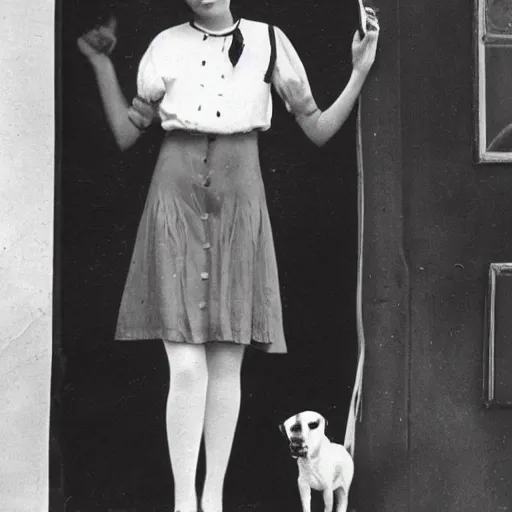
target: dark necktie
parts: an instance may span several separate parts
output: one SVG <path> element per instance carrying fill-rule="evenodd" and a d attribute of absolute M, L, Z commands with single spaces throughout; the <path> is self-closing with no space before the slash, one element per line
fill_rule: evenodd
<path fill-rule="evenodd" d="M 233 38 L 229 50 L 228 54 L 233 67 L 235 67 L 239 60 L 242 54 L 244 47 L 244 39 L 238 25 L 237 26 L 232 33 Z"/>

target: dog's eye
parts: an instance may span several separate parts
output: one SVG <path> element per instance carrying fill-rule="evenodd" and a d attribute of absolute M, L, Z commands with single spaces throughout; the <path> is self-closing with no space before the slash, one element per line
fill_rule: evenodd
<path fill-rule="evenodd" d="M 315 430 L 319 425 L 319 421 L 314 421 L 316 422 L 310 422 L 308 425 L 308 426 L 310 429 L 311 430 Z"/>

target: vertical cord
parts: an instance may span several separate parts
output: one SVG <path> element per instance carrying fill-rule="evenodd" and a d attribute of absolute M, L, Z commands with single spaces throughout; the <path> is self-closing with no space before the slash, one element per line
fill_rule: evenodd
<path fill-rule="evenodd" d="M 361 114 L 361 108 L 362 101 L 359 97 L 356 127 L 357 168 L 358 176 L 358 250 L 357 273 L 356 304 L 356 316 L 358 347 L 358 359 L 355 379 L 347 422 L 344 445 L 352 457 L 354 456 L 355 446 L 355 439 L 356 421 L 359 415 L 361 419 L 362 387 L 364 362 L 365 360 L 365 342 L 362 309 L 363 254 L 364 234 L 364 179 L 362 145 Z"/>

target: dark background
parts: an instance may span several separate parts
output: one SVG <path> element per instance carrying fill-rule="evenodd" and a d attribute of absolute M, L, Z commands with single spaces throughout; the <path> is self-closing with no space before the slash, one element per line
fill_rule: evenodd
<path fill-rule="evenodd" d="M 161 342 L 114 342 L 113 337 L 117 312 L 138 223 L 163 132 L 156 126 L 132 149 L 122 155 L 116 148 L 107 126 L 91 68 L 76 48 L 76 38 L 113 10 L 119 21 L 119 40 L 113 58 L 126 98 L 134 97 L 137 64 L 150 40 L 160 31 L 189 17 L 183 2 L 175 0 L 119 0 L 115 2 L 68 0 L 57 4 L 57 157 L 54 355 L 51 436 L 51 509 L 57 511 L 172 510 L 172 481 L 165 436 L 165 405 L 169 370 Z M 355 302 L 357 243 L 357 188 L 354 114 L 327 147 L 316 149 L 286 114 L 279 98 L 275 98 L 273 128 L 261 136 L 261 159 L 279 266 L 288 356 L 273 356 L 249 350 L 243 372 L 243 406 L 226 484 L 226 510 L 282 511 L 300 508 L 295 482 L 296 470 L 277 425 L 289 415 L 310 407 L 327 416 L 329 437 L 342 443 L 356 362 Z M 233 0 L 233 7 L 242 16 L 275 24 L 287 33 L 304 61 L 319 106 L 327 107 L 342 90 L 351 72 L 350 42 L 357 23 L 356 3 L 324 0 L 299 5 L 296 0 Z"/>

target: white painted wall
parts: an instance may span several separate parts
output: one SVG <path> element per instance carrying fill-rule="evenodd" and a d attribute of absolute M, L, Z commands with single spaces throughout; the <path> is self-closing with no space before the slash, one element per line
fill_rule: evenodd
<path fill-rule="evenodd" d="M 8 512 L 35 512 L 48 510 L 48 436 L 50 393 L 51 335 L 52 313 L 51 305 L 52 289 L 54 154 L 54 3 L 50 0 L 1 0 L 0 5 L 0 67 L 1 71 L 0 88 L 0 510 Z"/>

